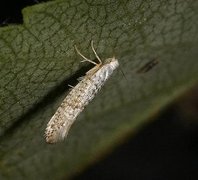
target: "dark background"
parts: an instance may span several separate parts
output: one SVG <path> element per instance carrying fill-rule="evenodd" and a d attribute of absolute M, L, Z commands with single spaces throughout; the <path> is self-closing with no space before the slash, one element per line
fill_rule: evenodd
<path fill-rule="evenodd" d="M 4 26 L 11 23 L 18 24 L 23 22 L 22 17 L 21 11 L 24 7 L 32 5 L 37 3 L 39 1 L 29 0 L 0 0 L 0 22 L 1 26 Z"/>
<path fill-rule="evenodd" d="M 184 180 L 198 180 L 198 88 L 194 88 L 172 104 L 157 117 L 155 121 L 153 121 L 148 125 L 140 130 L 136 135 L 127 140 L 106 157 L 92 166 L 88 167 L 85 171 L 79 174 L 72 178 L 76 180 L 87 179 L 103 179 L 119 179 L 148 180 L 152 179 L 153 180 L 173 180 L 177 179 Z M 18 24 L 23 22 L 21 12 L 22 8 L 45 1 L 27 0 L 0 0 L 0 25 L 5 26 L 8 24 Z"/>
<path fill-rule="evenodd" d="M 89 179 L 104 180 L 119 179 L 126 180 L 130 179 L 135 180 L 188 180 L 198 180 L 198 104 L 198 86 L 179 99 L 165 110 L 148 125 L 140 130 L 136 135 L 132 137 L 126 142 L 116 149 L 107 157 L 90 167 L 84 172 L 74 177 L 73 180 L 82 180 Z"/>

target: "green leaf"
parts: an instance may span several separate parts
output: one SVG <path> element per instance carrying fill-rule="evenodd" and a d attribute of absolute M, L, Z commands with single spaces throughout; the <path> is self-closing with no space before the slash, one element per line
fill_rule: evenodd
<path fill-rule="evenodd" d="M 198 77 L 198 26 L 197 22 L 198 16 L 198 2 L 181 0 L 157 1 L 136 1 L 132 0 L 128 1 L 115 0 L 109 1 L 75 1 L 69 0 L 61 1 L 57 0 L 25 8 L 23 12 L 24 23 L 20 25 L 12 25 L 0 28 L 0 131 L 1 137 L 0 150 L 0 179 L 58 179 L 68 177 L 82 169 L 115 145 L 120 143 L 127 134 L 137 131 L 151 116 L 170 102 L 197 83 Z M 72 127 L 68 137 L 64 142 L 53 145 L 46 144 L 43 135 L 47 123 L 69 90 L 68 84 L 75 85 L 77 78 L 84 75 L 91 66 L 85 63 L 80 63 L 81 58 L 77 54 L 73 47 L 75 43 L 84 55 L 93 59 L 95 59 L 90 47 L 90 40 L 93 40 L 99 55 L 103 59 L 116 56 L 126 77 L 126 80 L 118 69 L 97 96 L 82 113 Z M 139 74 L 135 72 L 149 61 L 156 58 L 160 61 L 158 65 L 146 73 Z"/>

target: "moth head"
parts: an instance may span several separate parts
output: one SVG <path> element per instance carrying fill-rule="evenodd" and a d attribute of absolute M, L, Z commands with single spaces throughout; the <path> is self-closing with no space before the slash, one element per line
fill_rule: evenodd
<path fill-rule="evenodd" d="M 119 66 L 119 64 L 118 60 L 114 57 L 110 58 L 109 58 L 105 60 L 104 64 L 107 64 L 111 65 L 112 68 L 115 69 Z"/>

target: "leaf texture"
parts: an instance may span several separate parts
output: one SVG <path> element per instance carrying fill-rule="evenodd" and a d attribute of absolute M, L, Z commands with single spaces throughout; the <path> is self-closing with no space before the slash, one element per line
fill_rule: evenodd
<path fill-rule="evenodd" d="M 138 0 L 86 1 L 59 0 L 37 5 L 23 9 L 24 24 L 20 25 L 11 25 L 0 28 L 0 139 L 0 179 L 60 179 L 64 177 L 68 177 L 82 169 L 85 165 L 91 162 L 104 152 L 117 144 L 130 132 L 134 131 L 148 120 L 151 115 L 161 109 L 176 97 L 196 84 L 198 79 L 198 48 L 198 2 L 191 0 L 187 1 L 183 0 L 159 0 Z M 92 39 L 102 60 L 114 56 L 118 59 L 126 78 L 125 79 L 119 69 L 80 116 L 72 127 L 68 137 L 64 142 L 53 145 L 46 144 L 43 135 L 47 123 L 69 90 L 68 84 L 75 85 L 78 77 L 83 76 L 91 66 L 86 63 L 80 63 L 81 59 L 74 50 L 75 44 L 85 56 L 94 59 L 94 55 L 89 45 Z M 135 72 L 149 61 L 156 58 L 160 61 L 158 65 L 146 73 L 139 74 Z"/>

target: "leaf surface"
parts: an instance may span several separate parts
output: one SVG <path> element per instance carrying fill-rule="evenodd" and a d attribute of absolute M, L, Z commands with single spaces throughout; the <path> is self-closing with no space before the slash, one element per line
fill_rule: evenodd
<path fill-rule="evenodd" d="M 194 1 L 177 0 L 161 1 L 155 0 L 137 1 L 133 0 L 127 1 L 75 1 L 69 0 L 61 1 L 57 0 L 25 8 L 23 12 L 24 23 L 20 25 L 12 25 L 0 28 L 0 133 L 1 137 L 0 148 L 0 179 L 57 179 L 68 177 L 82 169 L 86 165 L 94 160 L 103 153 L 122 141 L 129 132 L 134 132 L 143 124 L 148 121 L 148 118 L 161 109 L 176 97 L 196 84 L 198 79 L 198 48 L 198 2 Z M 94 56 L 90 46 L 90 40 L 93 40 L 99 55 L 103 59 L 115 56 L 118 60 L 125 75 L 125 79 L 120 70 L 116 71 L 99 93 L 78 118 L 72 127 L 68 137 L 64 142 L 53 145 L 46 144 L 43 135 L 47 123 L 69 90 L 68 84 L 75 85 L 78 77 L 82 76 L 92 67 L 86 63 L 80 63 L 81 59 L 74 49 L 74 44 L 80 49 L 82 54 L 93 60 Z M 153 59 L 158 59 L 159 64 L 146 73 L 138 74 L 137 70 Z"/>

